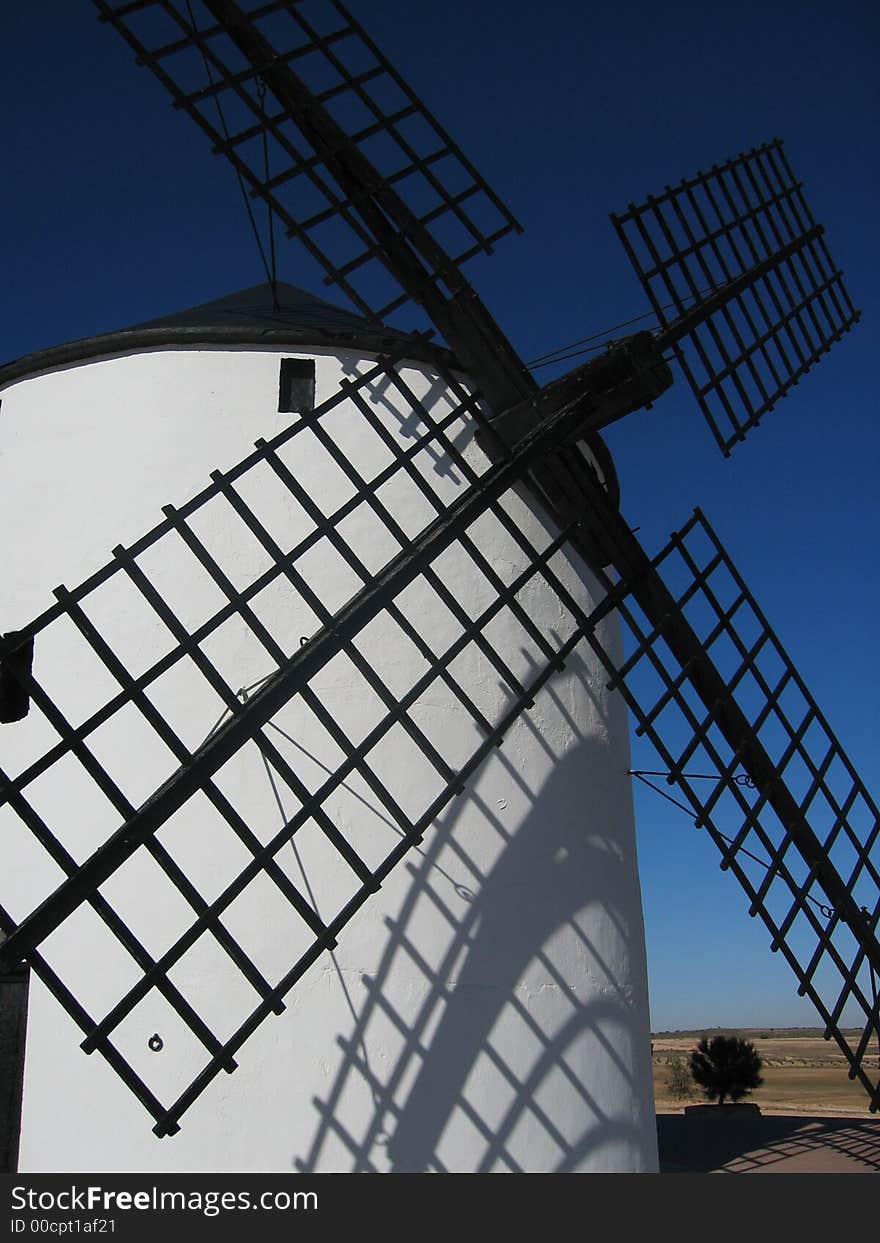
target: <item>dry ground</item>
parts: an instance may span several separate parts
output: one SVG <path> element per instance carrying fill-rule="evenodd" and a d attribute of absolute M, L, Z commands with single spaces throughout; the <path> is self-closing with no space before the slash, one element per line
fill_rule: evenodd
<path fill-rule="evenodd" d="M 846 1060 L 835 1043 L 825 1041 L 819 1031 L 812 1029 L 757 1029 L 725 1032 L 740 1035 L 753 1041 L 763 1060 L 764 1085 L 747 1097 L 759 1105 L 763 1113 L 828 1114 L 870 1118 L 867 1093 L 859 1083 L 848 1078 Z M 702 1035 L 718 1034 L 710 1032 L 656 1033 L 652 1038 L 655 1097 L 658 1113 L 680 1112 L 684 1105 L 706 1101 L 695 1086 L 689 1099 L 681 1100 L 670 1095 L 668 1083 L 670 1061 L 677 1056 L 685 1060 Z M 873 1079 L 880 1077 L 877 1050 L 867 1056 L 864 1065 Z"/>
<path fill-rule="evenodd" d="M 880 1172 L 880 1112 L 871 1115 L 864 1087 L 848 1078 L 846 1060 L 835 1044 L 824 1041 L 820 1031 L 807 1029 L 726 1030 L 752 1040 L 762 1057 L 764 1084 L 747 1098 L 760 1106 L 760 1117 L 734 1111 L 726 1116 L 708 1111 L 684 1115 L 684 1105 L 706 1103 L 695 1084 L 691 1096 L 683 1100 L 670 1095 L 668 1080 L 671 1060 L 678 1057 L 687 1062 L 688 1054 L 705 1032 L 657 1033 L 652 1039 L 655 1094 L 662 1171 L 669 1173 L 688 1172 L 759 1173 Z M 877 1052 L 872 1050 L 863 1064 L 874 1082 L 880 1077 Z"/>

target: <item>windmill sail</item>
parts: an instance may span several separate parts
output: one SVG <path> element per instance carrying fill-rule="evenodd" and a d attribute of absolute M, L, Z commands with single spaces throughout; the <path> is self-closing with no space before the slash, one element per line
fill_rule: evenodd
<path fill-rule="evenodd" d="M 491 438 L 474 396 L 449 373 L 443 377 L 455 399 L 441 419 L 411 392 L 401 360 L 388 356 L 210 484 L 74 590 L 58 589 L 56 604 L 12 639 L 4 667 L 33 705 L 8 751 L 18 762 L 1 777 L 0 812 L 7 835 L 30 841 L 31 868 L 0 896 L 4 963 L 28 962 L 82 1030 L 84 1050 L 101 1052 L 154 1118 L 157 1135 L 174 1134 L 183 1114 L 221 1071 L 234 1071 L 239 1050 L 382 884 L 580 643 L 595 647 L 693 802 L 684 769 L 696 755 L 716 763 L 718 787 L 694 808 L 720 844 L 722 801 L 734 799 L 746 820 L 725 858 L 876 1104 L 862 1061 L 878 1016 L 865 975 L 877 966 L 876 810 L 720 549 L 705 563 L 694 560 L 688 542 L 707 529 L 700 518 L 675 542 L 694 579 L 673 597 L 658 572 L 671 553 L 651 564 L 588 467 L 569 481 L 568 522 L 537 547 L 522 528 L 514 486 L 572 436 L 584 414 L 578 402 L 550 418 L 512 450 L 498 446 L 496 464 L 465 447 L 477 425 Z M 571 553 L 598 524 L 620 579 L 605 575 L 608 597 L 587 615 L 565 581 Z M 285 814 L 282 826 L 264 831 L 225 794 L 224 767 L 250 758 L 263 772 Z M 236 929 L 236 902 L 258 894 L 284 923 L 287 959 L 269 966 Z M 426 732 L 418 704 L 427 691 L 465 708 L 474 729 L 452 754 Z M 363 420 L 384 449 L 385 464 L 365 479 L 338 444 L 341 417 Z M 382 811 L 387 832 L 342 830 L 334 813 L 335 799 L 353 780 Z M 219 1011 L 185 964 L 208 943 L 239 980 Z M 346 481 L 347 498 L 333 509 L 303 485 L 288 462 L 317 455 Z M 132 1034 L 157 1014 L 189 1049 L 170 1076 Z M 95 686 L 92 710 L 74 714 L 39 674 L 42 652 L 64 653 L 65 686 Z M 290 843 L 321 852 L 321 873 L 332 897 L 317 904 L 279 854 Z M 406 398 L 417 433 L 404 448 L 383 423 L 382 407 L 367 399 L 388 384 Z M 330 687 L 344 664 L 345 684 L 376 704 L 372 727 L 351 732 Z M 183 686 L 222 715 L 205 740 L 186 736 L 177 719 Z M 618 667 L 603 636 L 602 621 L 616 608 L 641 640 L 636 654 Z M 500 526 L 523 568 L 505 576 L 479 549 L 481 522 Z M 120 721 L 126 738 L 138 737 L 142 774 L 153 774 L 154 790 L 137 791 L 111 740 Z M 157 948 L 150 942 L 150 913 L 137 906 L 146 892 L 164 909 L 178 909 L 177 933 Z M 347 602 L 325 598 L 318 566 L 332 557 L 348 565 L 353 595 Z M 547 635 L 529 614 L 530 593 L 538 583 L 558 599 L 559 632 Z M 425 673 L 411 686 L 394 685 L 394 655 L 399 643 L 416 645 Z M 52 804 L 53 777 L 64 768 L 63 788 L 79 790 L 78 820 L 87 838 L 70 841 L 69 805 Z M 292 625 L 283 634 L 261 622 L 263 596 L 284 588 Z M 207 894 L 199 880 L 199 850 L 221 855 L 229 849 L 220 891 Z M 492 622 L 504 610 L 517 620 L 524 650 L 510 653 L 493 642 Z M 374 520 L 370 546 L 348 542 L 345 521 L 363 505 Z M 839 1031 L 847 1002 L 862 1007 L 866 1034 L 854 1049 Z M 662 672 L 661 697 L 641 708 L 638 673 L 642 662 Z M 240 631 L 231 665 L 211 656 L 218 633 L 232 625 Z M 493 716 L 480 700 L 493 677 L 505 686 L 508 707 Z M 675 755 L 666 728 L 666 706 L 675 707 L 688 732 Z M 265 568 L 243 582 L 241 547 L 256 542 Z M 406 798 L 387 774 L 421 772 L 418 799 Z M 730 675 L 717 653 L 725 639 L 741 652 L 742 668 Z M 717 618 L 699 634 L 688 614 L 697 600 Z M 110 1004 L 93 1005 L 95 971 L 115 989 Z M 748 869 L 756 838 L 769 868 L 760 881 Z M 730 602 L 714 585 L 722 575 L 734 576 L 739 594 Z M 304 755 L 296 738 L 325 739 L 321 757 Z M 790 684 L 808 704 L 803 719 L 786 706 Z M 731 781 L 739 764 L 755 783 L 753 796 Z M 472 565 L 480 589 L 464 593 L 461 564 Z M 207 588 L 217 597 L 209 616 L 192 613 Z M 457 581 L 444 578 L 443 556 L 457 549 Z M 838 998 L 826 999 L 829 967 L 844 981 Z M 380 776 L 374 758 L 390 746 L 396 762 Z M 763 674 L 759 656 L 773 652 L 783 673 Z M 771 749 L 762 732 L 771 720 L 786 736 Z M 145 658 L 144 616 L 156 630 L 152 658 Z M 410 612 L 412 589 L 430 596 L 430 608 Z M 214 547 L 200 532 L 211 509 L 210 530 L 227 532 Z M 757 636 L 735 624 L 747 613 L 760 621 Z M 455 480 L 432 469 L 440 456 L 452 464 Z M 245 686 L 256 651 L 264 676 Z M 820 805 L 833 813 L 833 824 L 812 825 Z M 34 664 L 7 657 L 34 644 Z M 304 526 L 292 543 L 289 523 L 295 510 Z M 462 656 L 475 662 L 478 673 L 460 674 Z M 662 661 L 667 647 L 679 664 L 672 673 Z M 166 572 L 182 555 L 187 563 L 175 577 Z M 807 768 L 800 785 L 792 777 L 795 762 Z M 132 629 L 142 637 L 126 651 Z"/>
<path fill-rule="evenodd" d="M 866 1088 L 872 1111 L 880 1107 L 880 1081 L 871 1082 L 867 1057 L 880 1049 L 880 940 L 880 813 L 809 691 L 700 510 L 650 563 L 622 526 L 615 535 L 615 559 L 624 577 L 610 586 L 607 607 L 616 607 L 635 640 L 634 650 L 621 665 L 590 632 L 589 639 L 635 717 L 638 733 L 650 739 L 668 772 L 668 783 L 678 788 L 721 852 L 723 868 L 732 872 L 749 898 L 749 915 L 760 917 L 770 933 L 772 951 L 781 953 L 797 977 L 799 994 L 809 998 L 849 1063 L 850 1075 Z M 689 771 L 716 778 L 707 788 L 689 778 Z M 856 1025 L 860 1032 L 855 1039 L 845 1029 Z"/>
<path fill-rule="evenodd" d="M 324 272 L 325 283 L 338 286 L 365 317 L 382 321 L 411 299 L 424 307 L 494 405 L 498 399 L 485 371 L 502 373 L 502 406 L 533 389 L 522 363 L 464 278 L 458 266 L 479 253 L 490 253 L 498 239 L 520 229 L 515 218 L 339 0 L 239 5 L 230 0 L 195 0 L 116 4 L 94 0 L 103 19 L 112 24 L 166 88 L 175 102 L 208 135 L 215 151 L 226 155 L 254 197 L 263 199 L 290 235 L 297 238 Z"/>
<path fill-rule="evenodd" d="M 671 347 L 725 456 L 859 318 L 808 205 L 778 139 L 668 188 L 611 219 L 661 326 L 660 342 Z"/>
<path fill-rule="evenodd" d="M 5 735 L 0 814 L 9 837 L 29 842 L 27 873 L 0 897 L 5 962 L 27 961 L 84 1032 L 84 1049 L 101 1051 L 153 1116 L 157 1135 L 175 1132 L 182 1114 L 221 1070 L 233 1071 L 238 1049 L 269 1014 L 282 1011 L 286 994 L 430 826 L 583 637 L 586 619 L 565 584 L 565 549 L 575 527 L 553 530 L 537 548 L 516 518 L 524 503 L 510 490 L 552 445 L 571 435 L 581 416 L 577 409 L 562 412 L 496 464 L 462 449 L 481 420 L 476 396 L 446 372 L 450 408 L 441 418 L 414 394 L 401 359 L 386 357 L 253 453 L 182 507 L 166 508 L 163 522 L 74 590 L 58 589 L 54 606 L 11 639 L 4 670 L 32 705 L 17 732 Z M 289 959 L 269 970 L 234 933 L 237 900 L 253 901 L 261 886 L 282 903 Z M 266 834 L 224 794 L 224 768 L 248 751 L 287 810 L 282 827 Z M 235 969 L 241 988 L 215 1018 L 192 998 L 200 983 L 178 984 L 190 955 L 208 942 Z M 421 724 L 420 700 L 427 694 L 466 710 L 472 727 L 447 755 Z M 154 1081 L 163 1069 L 130 1033 L 148 1021 L 177 1033 L 190 1050 L 170 1083 Z M 352 838 L 334 820 L 335 801 L 354 780 L 388 825 Z M 320 872 L 330 891 L 320 910 L 277 857 L 290 841 L 298 848 L 321 852 Z M 372 701 L 375 718 L 366 734 L 347 731 L 343 704 L 325 698 L 343 670 L 349 699 Z M 486 521 L 502 532 L 521 568 L 513 578 L 481 553 L 479 526 Z M 235 838 L 219 895 L 206 898 L 193 843 L 213 858 L 222 851 Z M 178 936 L 156 949 L 149 912 L 136 908 L 148 891 L 151 905 L 180 910 Z M 546 635 L 529 613 L 529 599 L 537 584 L 558 597 L 559 631 Z M 395 685 L 395 656 L 401 643 L 417 648 L 425 671 L 411 687 Z M 375 442 L 376 470 L 366 479 L 339 442 L 352 435 Z M 192 737 L 183 718 L 195 699 L 220 720 L 205 740 Z M 493 625 L 502 613 L 515 619 L 523 648 L 506 652 L 492 642 Z M 351 600 L 329 597 L 323 568 L 332 561 L 347 567 Z M 113 1003 L 95 1014 L 89 1002 L 96 971 L 117 981 Z M 286 592 L 284 633 L 263 623 L 265 600 Z M 407 438 L 376 396 L 391 390 L 406 407 Z M 482 702 L 488 686 L 500 678 L 509 706 L 494 717 Z M 125 755 L 138 746 L 140 780 L 151 774 L 155 789 L 135 789 Z M 79 794 L 73 830 L 68 796 L 59 804 L 52 791 L 72 784 Z M 58 689 L 41 682 L 41 652 L 64 681 Z M 416 802 L 396 788 L 390 771 L 407 783 L 421 773 Z M 232 627 L 236 659 L 212 655 Z M 323 739 L 321 756 L 303 756 L 298 738 Z M 473 601 L 462 603 L 464 564 L 474 573 Z M 257 547 L 256 574 L 243 582 L 240 568 Z M 455 546 L 455 580 L 449 583 L 443 555 Z M 214 596 L 216 604 L 206 617 L 193 602 Z M 413 589 L 430 602 L 413 612 Z M 34 664 L 15 658 L 33 644 Z M 69 951 L 83 937 L 92 952 Z M 247 685 L 251 668 L 265 673 Z"/>

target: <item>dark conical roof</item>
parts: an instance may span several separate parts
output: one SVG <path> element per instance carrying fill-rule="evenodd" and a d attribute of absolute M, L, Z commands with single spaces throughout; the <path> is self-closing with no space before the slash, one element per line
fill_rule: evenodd
<path fill-rule="evenodd" d="M 271 285 L 264 284 L 124 329 L 45 349 L 0 366 L 0 386 L 52 368 L 72 365 L 96 357 L 164 347 L 178 347 L 264 345 L 280 347 L 335 347 L 361 349 L 370 353 L 392 349 L 409 339 L 408 356 L 430 362 L 438 357 L 438 351 L 424 341 L 367 319 L 286 283 L 276 283 L 274 305 Z"/>
<path fill-rule="evenodd" d="M 158 330 L 176 328 L 188 332 L 204 329 L 225 329 L 273 333 L 288 328 L 294 331 L 310 331 L 318 329 L 333 333 L 375 331 L 376 326 L 358 315 L 284 282 L 276 282 L 274 302 L 271 285 L 267 284 L 258 285 L 176 313 L 145 322 L 126 331 Z"/>

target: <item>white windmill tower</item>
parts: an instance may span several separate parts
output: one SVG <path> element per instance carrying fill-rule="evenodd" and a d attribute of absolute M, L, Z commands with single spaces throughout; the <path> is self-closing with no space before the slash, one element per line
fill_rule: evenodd
<path fill-rule="evenodd" d="M 290 287 L 260 288 L 168 319 L 23 360 L 4 369 L 4 428 L 16 460 L 7 503 L 33 506 L 33 471 L 57 503 L 36 514 L 6 573 L 14 588 L 4 626 L 2 814 L 16 879 L 0 896 L 5 966 L 33 968 L 21 1132 L 24 1167 L 121 1169 L 655 1169 L 644 948 L 629 786 L 624 696 L 843 1049 L 877 1103 L 861 1059 L 878 1018 L 867 980 L 879 963 L 874 833 L 854 817 L 873 807 L 852 769 L 849 793 L 827 785 L 837 743 L 798 681 L 825 748 L 814 763 L 800 723 L 783 714 L 773 741 L 761 731 L 781 701 L 759 663 L 777 643 L 699 514 L 652 563 L 617 512 L 616 478 L 598 430 L 660 396 L 672 381 L 664 352 L 674 352 L 726 451 L 856 318 L 776 142 L 689 181 L 617 221 L 662 322 L 540 391 L 458 267 L 516 223 L 342 5 L 328 0 L 319 30 L 307 4 L 160 3 L 96 5 L 358 309 L 351 315 Z M 843 1001 L 824 1003 L 827 963 L 866 1016 L 865 1040 L 851 1044 L 837 1028 Z M 382 325 L 408 299 L 426 311 L 453 353 Z M 710 794 L 694 791 L 686 772 L 693 759 L 719 774 Z M 636 652 L 623 659 L 616 613 L 636 635 Z M 136 1097 L 153 1117 L 162 1144 L 137 1124 Z M 819 794 L 834 812 L 831 825 L 809 823 Z M 83 1032 L 84 1067 L 58 1004 Z M 794 753 L 808 768 L 803 789 L 787 768 Z M 719 807 L 745 824 L 732 843 Z M 47 590 L 86 577 L 43 609 Z M 645 664 L 660 685 L 640 699 Z M 377 136 L 394 155 L 371 158 Z M 747 613 L 759 637 L 737 630 Z"/>
<path fill-rule="evenodd" d="M 193 753 L 232 714 L 224 694 L 240 706 L 455 497 L 490 463 L 472 440 L 471 399 L 443 353 L 285 285 L 267 285 L 146 325 L 33 355 L 3 370 L 7 519 L 32 510 L 37 477 L 48 496 L 7 563 L 6 632 L 37 610 L 55 581 L 99 569 L 110 529 L 129 547 L 76 603 L 64 593 L 37 638 L 34 673 L 69 728 L 66 763 L 45 765 L 62 723 L 38 697 L 4 740 L 4 769 L 57 840 L 54 867 L 33 835 L 15 834 L 8 855 L 17 883 L 9 911 L 33 910 L 63 875 L 66 855 L 80 865 L 112 834 L 119 812 L 140 806 L 179 766 L 174 741 Z M 286 1013 L 253 1041 L 239 1073 L 212 1082 L 207 1104 L 170 1144 L 157 1145 L 106 1063 L 83 1058 L 49 991 L 35 985 L 29 1003 L 21 1160 L 24 1169 L 85 1169 L 288 1169 L 294 1157 L 313 1168 L 651 1168 L 655 1160 L 644 945 L 635 857 L 623 704 L 612 707 L 594 658 L 571 653 L 484 763 L 466 791 L 440 809 L 411 866 L 398 869 L 356 917 L 338 947 L 308 968 Z M 575 621 L 541 573 L 535 550 L 587 612 L 597 592 L 584 565 L 554 549 L 554 525 L 522 497 L 510 492 L 269 721 L 262 740 L 247 745 L 101 889 L 115 914 L 80 906 L 40 951 L 92 1015 L 114 1015 L 108 1038 L 153 1097 L 170 1105 L 324 932 L 508 713 L 546 662 L 545 646 L 570 641 Z M 189 929 L 317 789 L 322 801 L 189 946 Z M 171 511 L 145 549 L 141 535 L 168 496 L 196 497 L 212 463 L 223 465 L 199 500 Z M 132 990 L 133 974 L 171 951 L 163 988 Z M 140 684 L 121 691 L 116 661 Z M 360 759 L 354 751 L 374 729 L 379 737 Z M 336 1093 L 330 1116 L 317 1106 Z"/>

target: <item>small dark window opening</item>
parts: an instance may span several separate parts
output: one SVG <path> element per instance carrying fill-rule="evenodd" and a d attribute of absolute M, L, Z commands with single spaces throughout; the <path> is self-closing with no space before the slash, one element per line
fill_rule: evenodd
<path fill-rule="evenodd" d="M 27 715 L 30 705 L 30 696 L 28 686 L 33 661 L 34 641 L 32 637 L 21 642 L 18 632 L 11 632 L 0 638 L 0 723 L 9 723 L 23 719 Z"/>
<path fill-rule="evenodd" d="M 279 412 L 309 413 L 315 408 L 315 362 L 311 359 L 291 359 L 281 360 L 279 388 Z"/>

